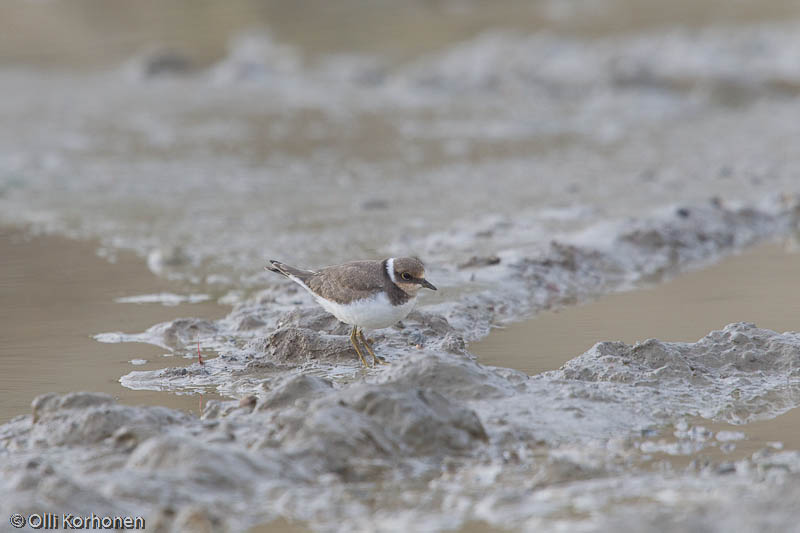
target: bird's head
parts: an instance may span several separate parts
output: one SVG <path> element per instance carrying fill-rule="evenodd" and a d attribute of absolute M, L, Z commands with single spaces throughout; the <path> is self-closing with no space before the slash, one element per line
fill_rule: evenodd
<path fill-rule="evenodd" d="M 425 268 L 423 263 L 417 258 L 391 258 L 387 260 L 386 267 L 392 281 L 406 293 L 414 297 L 422 286 L 432 290 L 437 290 L 436 287 L 425 279 Z"/>

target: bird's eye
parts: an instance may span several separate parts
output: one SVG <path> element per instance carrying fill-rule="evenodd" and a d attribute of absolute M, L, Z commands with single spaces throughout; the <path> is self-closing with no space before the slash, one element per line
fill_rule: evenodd
<path fill-rule="evenodd" d="M 400 275 L 403 280 L 409 281 L 413 278 L 412 277 L 409 272 L 404 272 Z"/>

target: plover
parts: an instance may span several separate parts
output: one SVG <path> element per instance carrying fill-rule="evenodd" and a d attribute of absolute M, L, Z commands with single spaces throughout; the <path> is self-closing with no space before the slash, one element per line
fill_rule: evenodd
<path fill-rule="evenodd" d="M 376 356 L 364 333 L 364 328 L 371 330 L 388 327 L 406 317 L 415 306 L 417 293 L 421 287 L 436 290 L 435 286 L 426 280 L 424 265 L 418 258 L 389 258 L 382 261 L 355 261 L 326 267 L 316 271 L 300 269 L 272 260 L 266 269 L 283 275 L 307 290 L 322 307 L 341 321 L 352 326 L 350 341 L 363 365 L 368 366 L 358 345 L 359 339 L 373 358 L 373 364 L 385 362 Z"/>

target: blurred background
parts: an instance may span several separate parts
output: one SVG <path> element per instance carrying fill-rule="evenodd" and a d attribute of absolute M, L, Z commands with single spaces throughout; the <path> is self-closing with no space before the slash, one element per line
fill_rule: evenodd
<path fill-rule="evenodd" d="M 112 257 L 119 248 L 137 251 L 159 275 L 227 288 L 259 286 L 267 279 L 259 267 L 268 256 L 308 265 L 412 251 L 434 261 L 453 262 L 507 248 L 523 249 L 604 220 L 647 213 L 663 205 L 709 199 L 751 200 L 797 189 L 800 71 L 800 4 L 787 0 L 704 0 L 700 1 L 606 0 L 344 2 L 198 1 L 6 0 L 0 8 L 0 222 L 68 236 L 101 240 L 101 255 Z M 525 228 L 524 235 L 490 231 L 511 220 Z"/>
<path fill-rule="evenodd" d="M 695 28 L 785 21 L 798 18 L 799 5 L 793 0 L 714 0 L 662 2 L 654 0 L 510 0 L 489 3 L 466 0 L 418 0 L 406 2 L 347 0 L 333 3 L 320 0 L 303 0 L 295 2 L 240 0 L 223 2 L 180 0 L 144 0 L 136 2 L 89 0 L 6 0 L 0 7 L 0 57 L 5 64 L 49 67 L 108 67 L 156 45 L 183 53 L 197 66 L 206 66 L 224 58 L 230 39 L 245 29 L 268 28 L 278 40 L 311 57 L 333 53 L 373 52 L 393 61 L 408 60 L 456 41 L 466 40 L 488 30 L 551 31 L 565 35 L 594 37 L 678 27 Z"/>

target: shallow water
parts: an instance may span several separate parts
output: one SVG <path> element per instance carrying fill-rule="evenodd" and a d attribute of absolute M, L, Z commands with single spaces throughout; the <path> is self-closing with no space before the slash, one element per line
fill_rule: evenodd
<path fill-rule="evenodd" d="M 733 321 L 747 321 L 777 331 L 797 331 L 800 327 L 800 289 L 796 282 L 800 266 L 800 255 L 785 242 L 760 245 L 729 257 L 716 264 L 698 269 L 661 284 L 604 296 L 594 301 L 538 314 L 532 319 L 494 330 L 485 338 L 468 346 L 483 364 L 514 368 L 532 375 L 557 369 L 576 355 L 587 350 L 600 339 L 632 344 L 654 338 L 666 341 L 695 342 L 711 330 L 720 329 Z M 725 432 L 742 435 L 734 440 L 735 447 L 708 447 L 695 454 L 653 454 L 653 459 L 677 468 L 686 468 L 691 462 L 740 460 L 772 446 L 788 450 L 800 450 L 800 409 L 796 408 L 774 418 L 737 425 L 725 424 L 697 417 L 689 420 L 690 425 L 704 428 L 712 433 Z M 670 430 L 660 432 L 655 441 L 675 442 Z"/>
<path fill-rule="evenodd" d="M 32 400 L 43 393 L 87 390 L 107 392 L 127 404 L 164 405 L 200 414 L 203 401 L 220 397 L 211 390 L 202 396 L 133 391 L 120 385 L 119 376 L 133 369 L 160 368 L 187 364 L 195 359 L 181 360 L 182 353 L 173 354 L 163 349 L 144 344 L 109 345 L 99 343 L 92 338 L 97 332 L 111 330 L 136 331 L 150 326 L 154 320 L 165 320 L 182 315 L 218 318 L 225 314 L 227 308 L 211 303 L 171 305 L 117 303 L 115 299 L 136 295 L 181 290 L 179 285 L 169 283 L 151 273 L 142 260 L 128 252 L 114 253 L 113 263 L 97 255 L 98 243 L 76 241 L 52 236 L 30 236 L 19 230 L 0 227 L 0 298 L 4 304 L 0 308 L 0 423 L 29 411 Z M 144 365 L 132 365 L 130 360 L 148 360 Z"/>
<path fill-rule="evenodd" d="M 800 253 L 787 250 L 786 243 L 771 243 L 752 248 L 727 258 L 716 264 L 692 271 L 661 284 L 604 296 L 595 301 L 541 313 L 531 319 L 493 330 L 489 336 L 468 346 L 478 356 L 480 363 L 514 368 L 532 375 L 557 369 L 567 361 L 591 348 L 598 340 L 621 341 L 631 344 L 653 338 L 665 341 L 695 342 L 712 330 L 719 329 L 732 322 L 743 321 L 780 332 L 800 330 L 800 285 L 796 282 L 800 268 Z"/>

